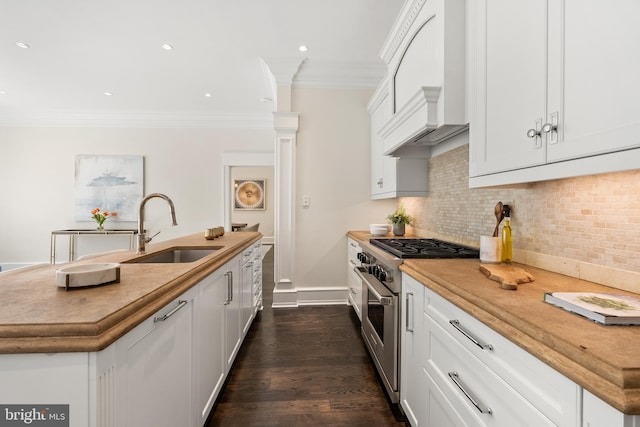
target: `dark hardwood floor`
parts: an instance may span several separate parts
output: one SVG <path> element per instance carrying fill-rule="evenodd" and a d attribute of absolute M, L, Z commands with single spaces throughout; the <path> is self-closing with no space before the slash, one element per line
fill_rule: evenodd
<path fill-rule="evenodd" d="M 263 259 L 263 288 L 264 310 L 259 312 L 241 348 L 231 373 L 206 426 L 364 426 L 369 427 L 392 426 L 409 426 L 396 408 L 392 409 L 382 389 L 361 338 L 356 316 L 350 306 L 324 306 L 302 307 L 295 309 L 271 309 L 273 284 L 273 249 Z"/>

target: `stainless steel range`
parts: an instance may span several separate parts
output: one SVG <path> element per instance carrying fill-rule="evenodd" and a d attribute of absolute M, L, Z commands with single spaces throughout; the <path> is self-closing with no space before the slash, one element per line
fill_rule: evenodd
<path fill-rule="evenodd" d="M 435 239 L 401 239 L 377 238 L 366 242 L 361 242 L 362 252 L 357 256 L 363 265 L 354 268 L 362 280 L 363 290 L 362 335 L 390 399 L 394 404 L 399 402 L 400 327 L 402 315 L 400 296 L 402 292 L 402 284 L 400 267 L 404 259 L 429 258 L 479 258 L 479 251 L 473 248 Z"/>

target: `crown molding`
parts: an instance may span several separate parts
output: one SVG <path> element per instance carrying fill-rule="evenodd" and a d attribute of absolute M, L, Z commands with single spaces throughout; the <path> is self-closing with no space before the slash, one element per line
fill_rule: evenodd
<path fill-rule="evenodd" d="M 199 128 L 240 129 L 273 129 L 273 113 L 238 114 L 203 112 L 196 111 L 186 112 L 182 111 L 170 112 L 131 112 L 71 111 L 49 110 L 51 111 L 23 112 L 0 112 L 0 126 L 59 127 L 120 127 L 143 128 Z"/>
<path fill-rule="evenodd" d="M 346 62 L 326 61 L 307 59 L 301 66 L 293 80 L 293 87 L 341 88 L 376 88 L 386 73 L 386 66 L 380 62 Z"/>
<path fill-rule="evenodd" d="M 411 27 L 417 18 L 420 11 L 427 1 L 425 0 L 406 1 L 396 20 L 386 40 L 380 53 L 380 56 L 386 64 L 390 64 L 391 60 L 399 48 L 403 40 Z"/>

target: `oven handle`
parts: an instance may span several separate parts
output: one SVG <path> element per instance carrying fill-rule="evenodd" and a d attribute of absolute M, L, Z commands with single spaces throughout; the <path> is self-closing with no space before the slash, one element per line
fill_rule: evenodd
<path fill-rule="evenodd" d="M 393 305 L 393 294 L 386 289 L 382 284 L 376 283 L 376 281 L 369 280 L 368 276 L 375 279 L 371 274 L 365 273 L 365 269 L 362 267 L 356 267 L 354 269 L 357 275 L 361 278 L 363 282 L 381 305 Z"/>

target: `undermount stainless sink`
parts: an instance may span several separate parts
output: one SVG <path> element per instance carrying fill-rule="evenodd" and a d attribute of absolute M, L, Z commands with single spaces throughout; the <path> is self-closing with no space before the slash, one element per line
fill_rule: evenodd
<path fill-rule="evenodd" d="M 138 258 L 127 261 L 125 263 L 187 263 L 194 262 L 215 252 L 221 248 L 219 247 L 210 247 L 206 248 L 175 248 L 146 256 L 142 256 Z"/>

